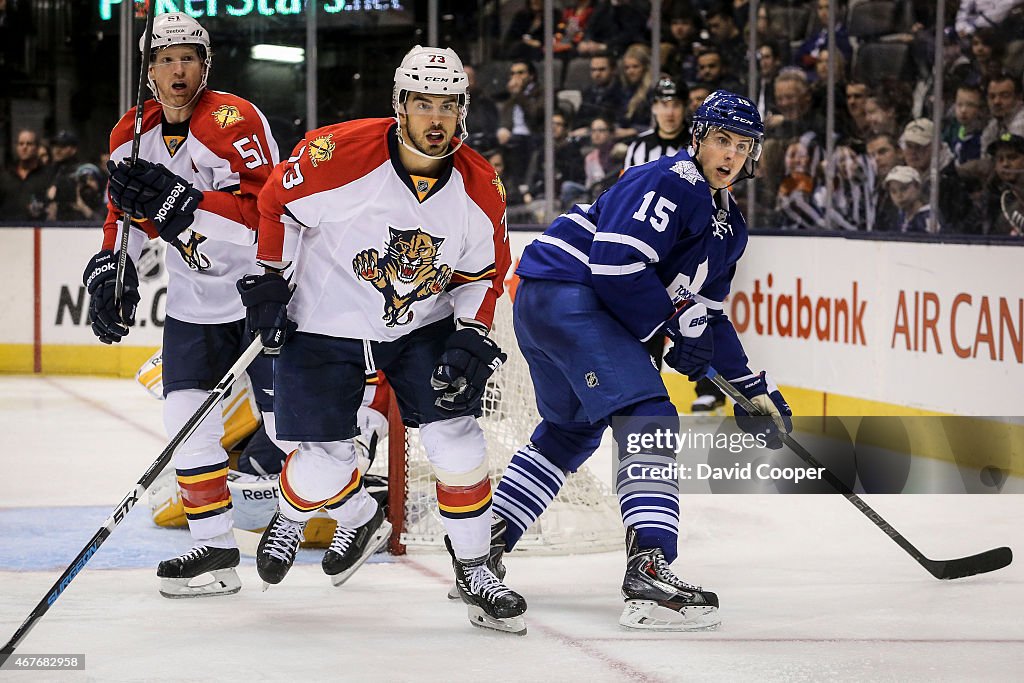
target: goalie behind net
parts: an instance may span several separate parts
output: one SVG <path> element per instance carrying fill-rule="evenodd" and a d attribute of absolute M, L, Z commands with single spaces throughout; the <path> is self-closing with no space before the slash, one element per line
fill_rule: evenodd
<path fill-rule="evenodd" d="M 610 490 L 585 465 L 571 475 L 553 503 L 517 544 L 517 550 L 557 553 L 599 552 L 622 547 L 624 534 L 617 504 Z M 498 301 L 492 336 L 509 357 L 508 362 L 491 378 L 483 399 L 483 417 L 479 420 L 486 436 L 492 484 L 496 488 L 498 480 L 515 451 L 527 442 L 539 421 L 530 374 L 525 360 L 519 352 L 512 327 L 511 304 L 507 296 Z M 392 540 L 393 552 L 401 544 L 411 549 L 443 549 L 444 529 L 437 509 L 434 476 L 415 429 L 406 430 L 391 424 L 389 456 L 400 458 L 404 464 L 405 481 L 402 517 L 391 513 L 396 535 Z M 388 475 L 389 464 L 379 457 L 370 471 Z M 389 486 L 396 487 L 395 467 L 403 463 L 392 463 Z"/>

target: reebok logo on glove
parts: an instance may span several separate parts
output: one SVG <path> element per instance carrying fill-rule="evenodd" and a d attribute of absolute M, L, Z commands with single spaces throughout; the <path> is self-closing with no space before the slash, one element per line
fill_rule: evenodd
<path fill-rule="evenodd" d="M 174 206 L 176 199 L 187 189 L 182 183 L 176 183 L 153 219 L 157 223 L 162 223 L 167 219 L 167 214 Z M 183 209 L 189 204 L 186 201 L 181 208 Z"/>
<path fill-rule="evenodd" d="M 88 290 L 96 278 L 112 270 L 116 270 L 117 266 L 116 262 L 110 261 L 95 269 L 89 276 L 85 283 Z"/>

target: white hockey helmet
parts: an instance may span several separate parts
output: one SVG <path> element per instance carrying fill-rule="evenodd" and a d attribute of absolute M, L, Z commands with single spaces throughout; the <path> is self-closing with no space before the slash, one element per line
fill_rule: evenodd
<path fill-rule="evenodd" d="M 211 46 L 208 32 L 201 26 L 197 20 L 187 14 L 179 12 L 158 15 L 154 19 L 151 46 L 151 50 L 156 50 L 176 45 L 189 44 L 202 46 L 201 56 L 205 57 L 209 52 Z M 144 48 L 145 40 L 145 34 L 139 39 L 139 48 L 141 52 Z"/>
<path fill-rule="evenodd" d="M 399 105 L 403 103 L 408 92 L 416 92 L 437 95 L 458 95 L 460 106 L 468 105 L 468 78 L 460 58 L 451 48 L 435 48 L 416 45 L 405 56 L 395 72 L 393 96 L 393 103 L 397 113 Z"/>
<path fill-rule="evenodd" d="M 147 62 L 157 50 L 178 45 L 195 45 L 204 65 L 203 78 L 196 96 L 206 88 L 211 62 L 211 45 L 208 32 L 196 19 L 183 12 L 175 12 L 158 15 L 154 19 L 150 50 L 150 55 L 143 55 L 143 60 Z M 156 100 L 160 102 L 156 86 L 151 77 L 147 77 L 148 85 Z M 140 52 L 144 51 L 146 35 L 142 34 L 139 41 Z"/>
<path fill-rule="evenodd" d="M 445 156 L 451 155 L 460 147 L 468 133 L 466 126 L 466 118 L 470 96 L 468 92 L 468 76 L 464 70 L 463 63 L 455 51 L 449 48 L 424 47 L 416 44 L 405 56 L 395 72 L 393 94 L 393 108 L 397 119 L 399 114 L 404 113 L 404 105 L 410 92 L 423 93 L 433 95 L 454 95 L 458 97 L 459 111 L 457 135 L 459 139 L 458 144 L 452 147 Z M 404 141 L 399 120 L 398 134 L 400 143 L 413 152 L 421 156 L 427 156 Z"/>

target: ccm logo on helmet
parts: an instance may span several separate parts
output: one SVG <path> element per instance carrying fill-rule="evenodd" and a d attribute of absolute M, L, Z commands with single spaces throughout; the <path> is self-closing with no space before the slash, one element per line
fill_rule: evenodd
<path fill-rule="evenodd" d="M 452 81 L 452 79 L 444 77 L 432 76 L 427 76 L 423 77 L 423 81 L 434 82 L 446 83 Z"/>

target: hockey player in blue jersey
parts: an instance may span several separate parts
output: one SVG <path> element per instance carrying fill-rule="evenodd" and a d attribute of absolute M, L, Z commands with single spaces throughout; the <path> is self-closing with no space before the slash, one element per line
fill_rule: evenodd
<path fill-rule="evenodd" d="M 518 342 L 529 365 L 542 421 L 527 444 L 514 454 L 494 497 L 492 563 L 502 576 L 501 553 L 511 549 L 557 494 L 566 478 L 594 453 L 613 416 L 677 416 L 661 377 L 644 348 L 644 342 L 660 332 L 674 341 L 664 361 L 694 381 L 704 376 L 711 365 L 772 418 L 749 416 L 738 406 L 734 409 L 741 429 L 764 436 L 770 447 L 781 448 L 780 430 L 791 429 L 790 408 L 765 372 L 752 372 L 743 349 L 722 305 L 747 241 L 747 226 L 728 189 L 733 183 L 752 176 L 761 150 L 764 128 L 754 103 L 724 90 L 710 94 L 695 115 L 691 149 L 630 169 L 592 205 L 575 205 L 526 248 L 516 273 L 521 277 L 514 305 L 514 324 Z M 622 481 L 616 486 L 627 537 L 627 568 L 621 591 L 627 603 L 619 622 L 625 627 L 653 630 L 705 630 L 720 624 L 717 595 L 680 580 L 669 567 L 676 558 L 679 513 L 677 481 Z"/>

